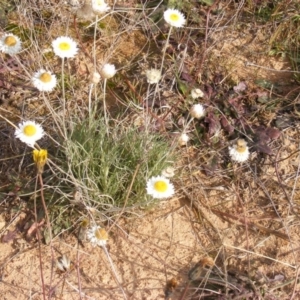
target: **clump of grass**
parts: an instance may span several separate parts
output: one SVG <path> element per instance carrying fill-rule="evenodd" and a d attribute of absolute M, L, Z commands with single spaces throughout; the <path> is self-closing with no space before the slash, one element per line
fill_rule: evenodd
<path fill-rule="evenodd" d="M 77 182 L 74 184 L 85 188 L 84 194 L 88 205 L 95 206 L 107 212 L 125 208 L 142 207 L 155 203 L 146 194 L 146 182 L 149 177 L 161 174 L 162 170 L 169 166 L 173 155 L 170 149 L 170 144 L 161 136 L 157 134 L 147 133 L 128 126 L 121 122 L 117 122 L 109 128 L 108 134 L 105 119 L 100 117 L 96 121 L 90 119 L 76 125 L 66 143 L 65 149 L 65 153 L 67 160 L 65 167 L 71 172 Z"/>

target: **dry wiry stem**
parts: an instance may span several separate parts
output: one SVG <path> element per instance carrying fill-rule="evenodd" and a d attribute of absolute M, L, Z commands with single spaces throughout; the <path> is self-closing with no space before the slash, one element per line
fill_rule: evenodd
<path fill-rule="evenodd" d="M 287 266 L 293 269 L 296 269 L 297 267 L 288 263 L 286 263 L 282 261 L 276 259 L 270 258 L 272 257 L 267 256 L 251 251 L 237 247 L 224 243 L 223 246 L 229 248 L 242 251 L 243 252 L 251 254 L 255 256 L 262 257 L 272 261 L 276 262 L 285 266 Z"/>
<path fill-rule="evenodd" d="M 120 213 L 114 222 L 109 228 L 107 231 L 108 233 L 122 216 L 129 198 L 130 194 L 132 190 L 132 187 L 138 172 L 141 166 L 141 163 L 137 165 L 134 172 L 130 185 L 127 192 L 123 207 Z"/>
<path fill-rule="evenodd" d="M 209 26 L 210 14 L 213 9 L 217 6 L 220 1 L 218 0 L 219 1 L 215 1 L 209 8 L 206 17 L 205 35 L 204 46 L 203 54 L 198 67 L 197 66 L 196 76 L 194 77 L 199 78 L 199 75 L 202 71 L 203 65 L 206 58 L 207 53 L 208 32 Z"/>
<path fill-rule="evenodd" d="M 43 174 L 39 173 L 37 175 L 39 181 L 41 193 L 40 192 L 42 203 L 46 217 L 47 226 L 50 240 L 50 245 L 52 261 L 54 261 L 54 256 L 52 244 L 52 230 L 50 222 L 50 220 L 47 207 L 45 202 L 44 193 L 44 185 L 42 175 Z M 53 264 L 51 267 L 50 282 L 50 286 L 52 282 L 53 272 Z M 49 290 L 49 296 L 50 298 L 51 291 L 50 287 Z M 40 254 L 41 256 L 41 253 Z M 44 289 L 43 290 L 44 292 Z"/>
<path fill-rule="evenodd" d="M 41 250 L 41 240 L 39 227 L 37 225 L 38 246 L 39 246 L 39 264 L 41 277 L 42 289 L 43 295 L 43 299 L 46 300 L 46 293 L 44 280 L 43 269 L 43 264 L 41 256 L 42 251 Z M 34 194 L 34 212 L 35 220 L 36 224 L 38 224 L 37 216 L 36 201 L 36 194 Z M 39 175 L 37 175 L 36 180 L 35 186 L 36 186 L 35 190 L 37 190 L 37 183 L 39 179 Z"/>
<path fill-rule="evenodd" d="M 285 190 L 280 177 L 279 175 L 278 168 L 278 159 L 277 161 L 280 151 L 280 149 L 278 149 L 275 160 L 275 168 L 276 174 L 280 188 L 281 188 L 289 204 L 291 209 L 293 210 L 293 203 L 291 203 L 289 196 L 287 194 L 286 190 Z M 297 215 L 297 214 L 298 213 L 294 214 Z"/>
<path fill-rule="evenodd" d="M 296 273 L 294 284 L 292 294 L 290 300 L 292 300 L 296 297 L 294 296 L 298 296 L 296 294 L 297 284 L 298 286 L 298 280 L 300 269 L 300 267 L 298 267 Z M 299 296 L 299 293 L 298 294 Z"/>
<path fill-rule="evenodd" d="M 80 272 L 79 261 L 80 263 L 79 253 L 78 249 L 79 243 L 77 243 L 77 251 L 76 260 L 77 260 L 76 264 L 76 268 L 78 281 L 78 286 L 80 299 L 82 299 L 82 292 L 81 277 Z"/>
<path fill-rule="evenodd" d="M 277 231 L 266 228 L 260 225 L 250 221 L 246 220 L 243 218 L 239 216 L 228 214 L 230 213 L 223 212 L 212 208 L 211 211 L 217 215 L 229 221 L 227 218 L 233 219 L 232 220 L 232 222 L 239 221 L 241 225 L 242 225 L 249 228 L 250 229 L 255 230 L 259 229 L 259 230 L 264 232 L 268 234 L 272 234 L 280 238 L 288 241 L 290 240 L 287 234 L 282 233 Z"/>

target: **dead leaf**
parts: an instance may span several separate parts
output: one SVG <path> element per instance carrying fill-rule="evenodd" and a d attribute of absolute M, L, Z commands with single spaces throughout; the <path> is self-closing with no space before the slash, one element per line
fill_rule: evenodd
<path fill-rule="evenodd" d="M 216 115 L 211 112 L 209 112 L 207 116 L 204 121 L 206 122 L 204 123 L 208 123 L 208 133 L 211 137 L 213 135 L 220 130 L 221 126 L 219 120 Z"/>
<path fill-rule="evenodd" d="M 276 129 L 278 128 L 268 127 L 266 130 L 266 135 L 267 133 L 268 137 L 274 140 L 280 137 L 281 133 L 280 130 Z"/>
<path fill-rule="evenodd" d="M 234 85 L 233 89 L 236 93 L 244 91 L 247 89 L 247 84 L 246 86 L 245 82 L 241 81 L 243 82 L 239 82 L 235 87 Z"/>
<path fill-rule="evenodd" d="M 45 222 L 45 219 L 43 219 L 38 223 L 34 222 L 30 227 L 27 232 L 26 235 L 26 240 L 31 240 L 33 236 L 37 231 L 37 229 L 43 226 Z"/>
<path fill-rule="evenodd" d="M 268 154 L 269 155 L 273 155 L 273 151 L 272 150 L 269 146 L 263 143 L 257 143 L 255 146 L 256 150 L 262 153 Z"/>
<path fill-rule="evenodd" d="M 224 130 L 228 132 L 230 135 L 234 130 L 234 128 L 223 115 L 220 120 L 222 126 Z"/>
<path fill-rule="evenodd" d="M 9 243 L 9 242 L 14 240 L 16 237 L 17 233 L 17 229 L 11 231 L 9 231 L 4 235 L 2 236 L 1 241 L 3 243 Z"/>
<path fill-rule="evenodd" d="M 193 82 L 193 79 L 190 74 L 186 72 L 182 72 L 181 75 L 181 79 L 189 83 Z"/>

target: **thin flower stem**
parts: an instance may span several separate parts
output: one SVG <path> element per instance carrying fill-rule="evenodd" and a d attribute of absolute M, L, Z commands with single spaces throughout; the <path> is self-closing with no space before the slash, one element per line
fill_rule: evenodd
<path fill-rule="evenodd" d="M 105 77 L 104 81 L 103 92 L 103 101 L 104 117 L 106 126 L 106 130 L 108 136 L 109 135 L 108 120 L 107 112 L 106 101 L 106 90 L 107 80 Z"/>
<path fill-rule="evenodd" d="M 168 47 L 170 37 L 172 29 L 172 25 L 169 30 L 165 46 L 164 47 L 162 60 L 161 65 L 160 71 L 162 75 L 162 73 L 163 68 L 166 52 L 166 51 Z"/>
<path fill-rule="evenodd" d="M 111 266 L 112 270 L 114 274 L 115 279 L 121 290 L 125 300 L 126 298 L 127 300 L 127 297 L 123 288 L 120 283 L 120 279 L 119 281 L 116 270 L 109 254 L 105 245 L 102 246 L 102 247 L 104 251 Z"/>
<path fill-rule="evenodd" d="M 66 108 L 66 104 L 65 91 L 64 74 L 64 58 L 62 58 L 61 72 L 62 88 L 62 93 L 63 109 L 63 123 L 64 133 L 65 137 L 63 138 L 67 138 L 65 122 Z"/>
<path fill-rule="evenodd" d="M 97 28 L 98 20 L 98 16 L 96 16 L 96 20 L 94 28 L 94 32 L 93 49 L 93 65 L 95 71 L 97 70 L 96 61 L 96 38 Z M 92 93 L 94 86 L 93 82 L 90 86 L 89 93 L 88 107 L 89 117 L 91 120 L 92 112 Z M 96 94 L 95 95 L 96 97 Z"/>
<path fill-rule="evenodd" d="M 41 255 L 41 244 L 40 231 L 38 225 L 37 215 L 36 198 L 36 193 L 34 193 L 34 209 L 35 223 L 37 227 L 38 244 L 39 248 L 39 262 L 41 277 L 41 281 L 43 296 L 43 300 L 46 300 L 45 284 L 44 280 L 43 271 L 43 265 Z M 37 190 L 38 176 L 36 177 L 35 186 L 35 191 Z"/>
<path fill-rule="evenodd" d="M 88 106 L 89 118 L 91 118 L 92 112 L 92 93 L 94 85 L 93 82 L 90 86 L 89 91 Z"/>
<path fill-rule="evenodd" d="M 97 29 L 98 19 L 98 15 L 96 15 L 96 20 L 94 30 L 94 34 L 93 49 L 93 54 L 94 66 L 94 70 L 96 70 L 96 37 Z"/>
<path fill-rule="evenodd" d="M 167 48 L 168 48 L 169 41 L 172 30 L 172 25 L 169 30 L 167 38 L 163 51 L 162 62 L 161 61 L 160 73 L 162 74 L 165 58 Z M 153 97 L 152 108 L 153 109 L 154 104 L 156 96 L 157 92 L 158 94 L 159 83 L 157 83 L 155 89 Z"/>
<path fill-rule="evenodd" d="M 52 231 L 51 227 L 50 220 L 47 208 L 45 201 L 44 194 L 44 186 L 43 182 L 42 173 L 38 173 L 37 176 L 39 181 L 40 187 L 40 192 L 42 203 L 44 210 L 46 218 L 47 228 L 48 226 L 48 231 L 50 239 L 50 245 L 52 261 L 54 261 L 54 256 L 52 242 Z M 50 284 L 52 281 L 53 271 L 53 267 L 52 266 L 50 278 Z M 49 290 L 49 300 L 50 298 L 50 294 L 51 290 Z"/>

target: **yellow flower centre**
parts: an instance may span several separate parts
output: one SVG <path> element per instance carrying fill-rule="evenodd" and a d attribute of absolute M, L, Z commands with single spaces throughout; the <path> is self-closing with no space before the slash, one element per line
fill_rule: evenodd
<path fill-rule="evenodd" d="M 96 4 L 100 6 L 104 5 L 104 0 L 97 0 L 96 3 Z"/>
<path fill-rule="evenodd" d="M 173 12 L 170 16 L 170 19 L 175 22 L 179 20 L 179 15 L 174 13 Z"/>
<path fill-rule="evenodd" d="M 13 36 L 7 36 L 4 41 L 5 45 L 9 46 L 10 47 L 15 46 L 17 43 L 17 39 Z"/>
<path fill-rule="evenodd" d="M 65 42 L 61 42 L 59 45 L 59 49 L 63 51 L 67 51 L 70 50 L 71 46 L 69 43 Z"/>
<path fill-rule="evenodd" d="M 240 146 L 242 145 L 237 145 L 236 150 L 238 151 L 236 152 L 242 153 L 246 152 L 247 147 L 244 145 Z"/>
<path fill-rule="evenodd" d="M 84 218 L 81 223 L 81 227 L 86 228 L 87 228 L 89 224 L 89 220 L 85 218 Z"/>
<path fill-rule="evenodd" d="M 155 190 L 159 192 L 166 192 L 166 191 L 168 188 L 168 184 L 164 181 L 157 181 L 156 183 L 155 181 L 154 188 Z"/>
<path fill-rule="evenodd" d="M 51 82 L 52 78 L 50 74 L 46 72 L 44 73 L 42 73 L 39 78 L 43 83 L 47 83 Z"/>
<path fill-rule="evenodd" d="M 37 131 L 36 126 L 32 125 L 26 125 L 23 130 L 23 132 L 25 135 L 30 137 L 35 135 Z"/>
<path fill-rule="evenodd" d="M 96 238 L 99 240 L 107 240 L 108 238 L 108 236 L 106 230 L 103 228 L 100 228 L 96 229 L 94 233 Z"/>

